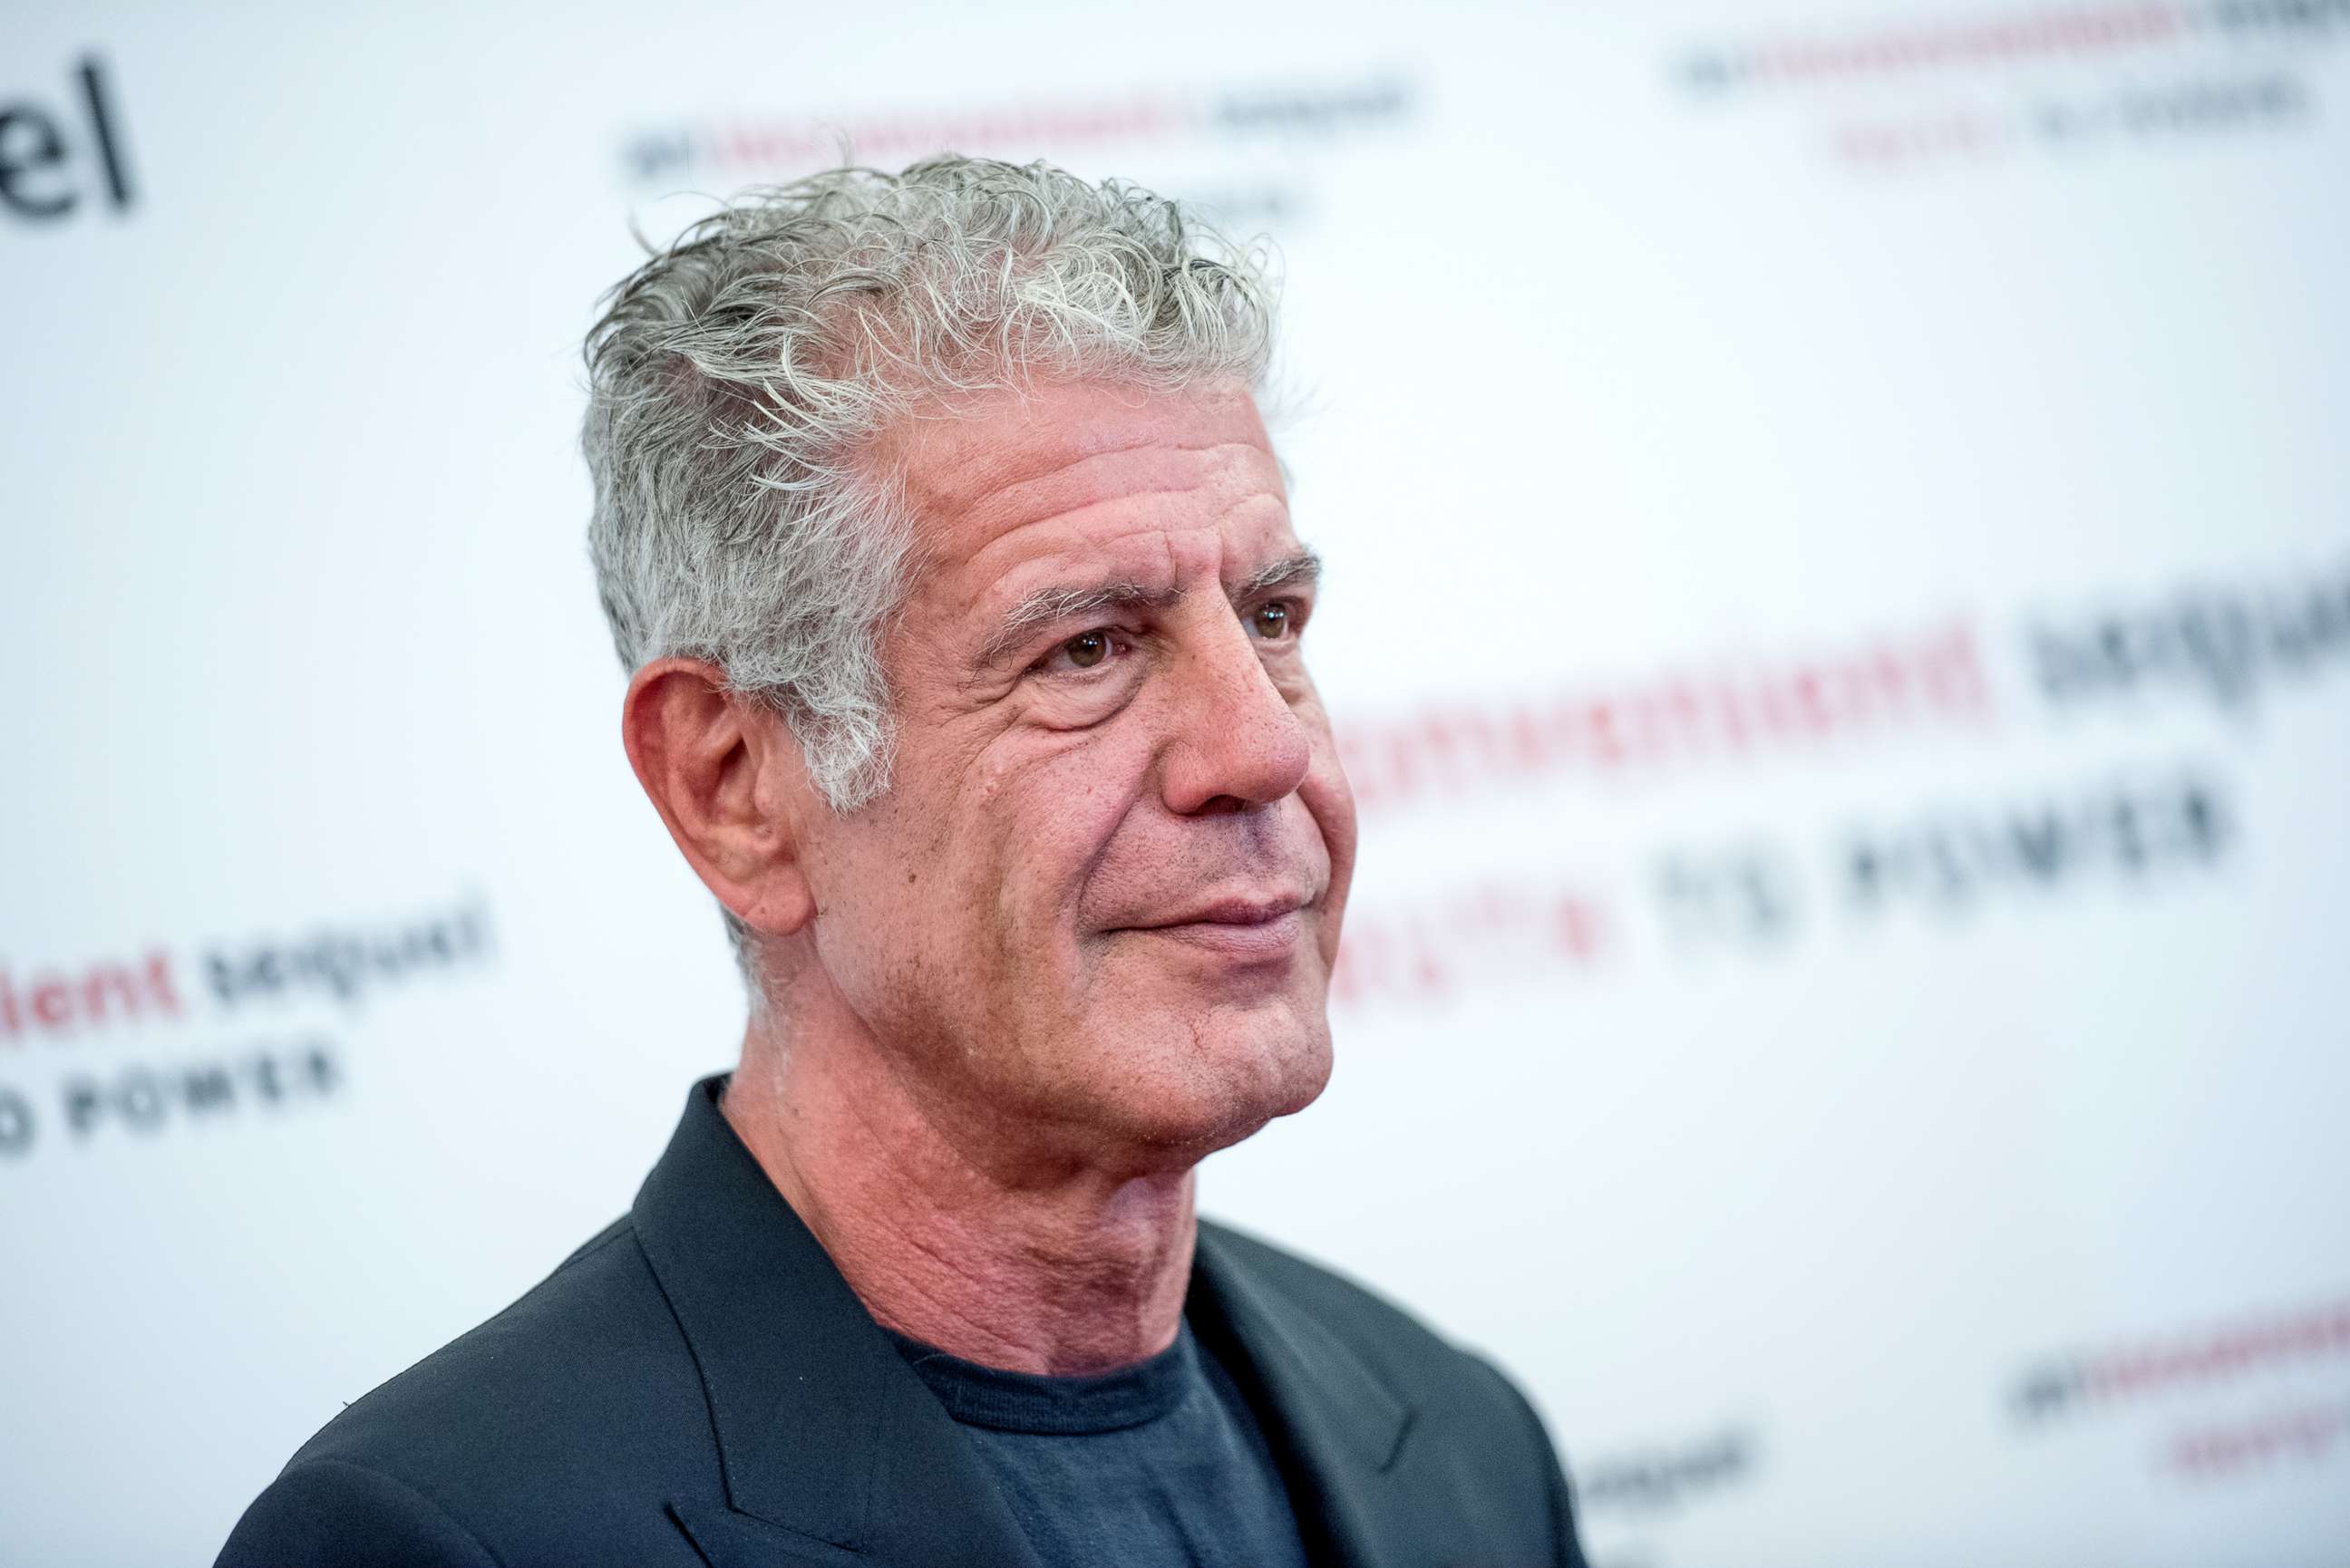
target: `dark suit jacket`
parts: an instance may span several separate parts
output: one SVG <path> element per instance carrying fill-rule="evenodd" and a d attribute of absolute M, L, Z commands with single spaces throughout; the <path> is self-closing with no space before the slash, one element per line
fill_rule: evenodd
<path fill-rule="evenodd" d="M 1037 1568 L 1035 1557 L 962 1433 L 894 1348 L 719 1113 L 723 1076 L 696 1085 L 679 1129 L 625 1216 L 508 1309 L 350 1406 L 307 1444 L 245 1513 L 219 1558 L 221 1568 L 380 1564 L 390 1568 Z M 1315 1563 L 1354 1568 L 1581 1568 L 1566 1484 L 1536 1415 L 1502 1375 L 1353 1284 L 1260 1242 L 1203 1222 L 1187 1313 L 1261 1412 Z"/>

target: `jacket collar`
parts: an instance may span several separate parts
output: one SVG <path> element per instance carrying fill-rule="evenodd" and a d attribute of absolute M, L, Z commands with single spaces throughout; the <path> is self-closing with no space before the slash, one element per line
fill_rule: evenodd
<path fill-rule="evenodd" d="M 640 1189 L 632 1210 L 635 1230 L 701 1373 L 720 1459 L 728 1507 L 675 1501 L 671 1509 L 707 1557 L 726 1568 L 777 1563 L 958 1564 L 976 1568 L 1040 1568 L 1024 1536 L 964 1437 L 881 1332 L 825 1251 L 725 1121 L 718 1106 L 725 1075 L 697 1083 L 669 1147 Z M 1227 1232 L 1201 1226 L 1190 1305 L 1195 1329 L 1257 1402 L 1268 1438 L 1283 1459 L 1300 1523 L 1317 1559 L 1355 1568 L 1378 1568 L 1381 1500 L 1412 1419 L 1409 1406 L 1346 1344 L 1265 1279 Z"/>
<path fill-rule="evenodd" d="M 1402 1394 L 1313 1314 L 1290 1298 L 1248 1260 L 1248 1244 L 1213 1223 L 1201 1223 L 1188 1312 L 1197 1333 L 1248 1390 L 1282 1466 L 1312 1559 L 1351 1568 L 1379 1568 L 1399 1533 L 1394 1511 L 1409 1507 L 1407 1494 L 1393 1477 L 1417 1412 Z"/>
<path fill-rule="evenodd" d="M 1037 1568 L 1033 1553 L 961 1432 L 883 1334 L 816 1241 L 724 1120 L 719 1107 L 725 1075 L 696 1084 L 671 1144 L 640 1189 L 632 1211 L 636 1231 L 702 1374 L 731 1511 L 788 1533 L 784 1539 L 681 1502 L 672 1508 L 707 1553 L 726 1565 L 840 1561 L 842 1548 L 879 1563 L 971 1563 L 976 1568 Z"/>

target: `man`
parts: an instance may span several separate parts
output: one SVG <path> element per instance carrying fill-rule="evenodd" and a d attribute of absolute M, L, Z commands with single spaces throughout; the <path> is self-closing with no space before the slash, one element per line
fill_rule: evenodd
<path fill-rule="evenodd" d="M 1502 1376 L 1351 1283 L 1192 1215 L 1194 1164 L 1315 1098 L 1331 1065 L 1325 997 L 1355 851 L 1352 804 L 1299 644 L 1316 604 L 1317 561 L 1291 531 L 1281 472 L 1253 400 L 1271 347 L 1267 288 L 1245 257 L 1204 252 L 1170 203 L 1052 170 L 941 157 L 893 176 L 842 170 L 729 207 L 624 282 L 588 342 L 594 560 L 629 684 L 622 727 L 631 764 L 679 847 L 725 909 L 754 996 L 737 1072 L 702 1084 L 630 1211 L 515 1305 L 338 1415 L 251 1507 L 220 1560 L 226 1564 L 982 1565 L 1107 1568 L 1580 1564 L 1565 1482 L 1535 1415 Z"/>

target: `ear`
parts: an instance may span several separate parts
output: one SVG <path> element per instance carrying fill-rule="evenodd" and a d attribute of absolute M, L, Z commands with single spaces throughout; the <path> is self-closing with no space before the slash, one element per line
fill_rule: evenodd
<path fill-rule="evenodd" d="M 623 702 L 623 742 L 635 774 L 686 859 L 723 906 L 752 928 L 770 936 L 788 936 L 804 928 L 816 912 L 805 871 L 803 829 L 813 818 L 814 793 L 796 739 L 775 710 L 729 691 L 723 671 L 703 660 L 667 657 L 637 670 Z"/>

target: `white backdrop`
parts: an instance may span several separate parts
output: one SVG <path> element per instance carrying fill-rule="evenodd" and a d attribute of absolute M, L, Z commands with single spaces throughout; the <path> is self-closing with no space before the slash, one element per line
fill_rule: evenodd
<path fill-rule="evenodd" d="M 1287 275 L 1284 445 L 1302 531 L 1333 563 L 1315 658 L 1367 812 L 1328 1095 L 1204 1171 L 1206 1207 L 1349 1270 L 1514 1369 L 1562 1440 L 1598 1564 L 2326 1564 L 2350 1543 L 2350 7 L 2338 1 L 1409 8 L 1204 2 L 1185 6 L 549 7 L 532 15 L 15 6 L 1 19 L 0 257 L 5 267 L 0 649 L 9 673 L 0 794 L 0 1563 L 203 1562 L 286 1455 L 340 1406 L 516 1295 L 627 1203 L 698 1074 L 727 1064 L 741 1010 L 715 917 L 632 784 L 615 736 L 619 687 L 585 564 L 576 346 L 598 293 L 712 192 L 857 155 L 893 165 L 937 147 L 1056 160 L 1197 198 L 1278 244 Z"/>

